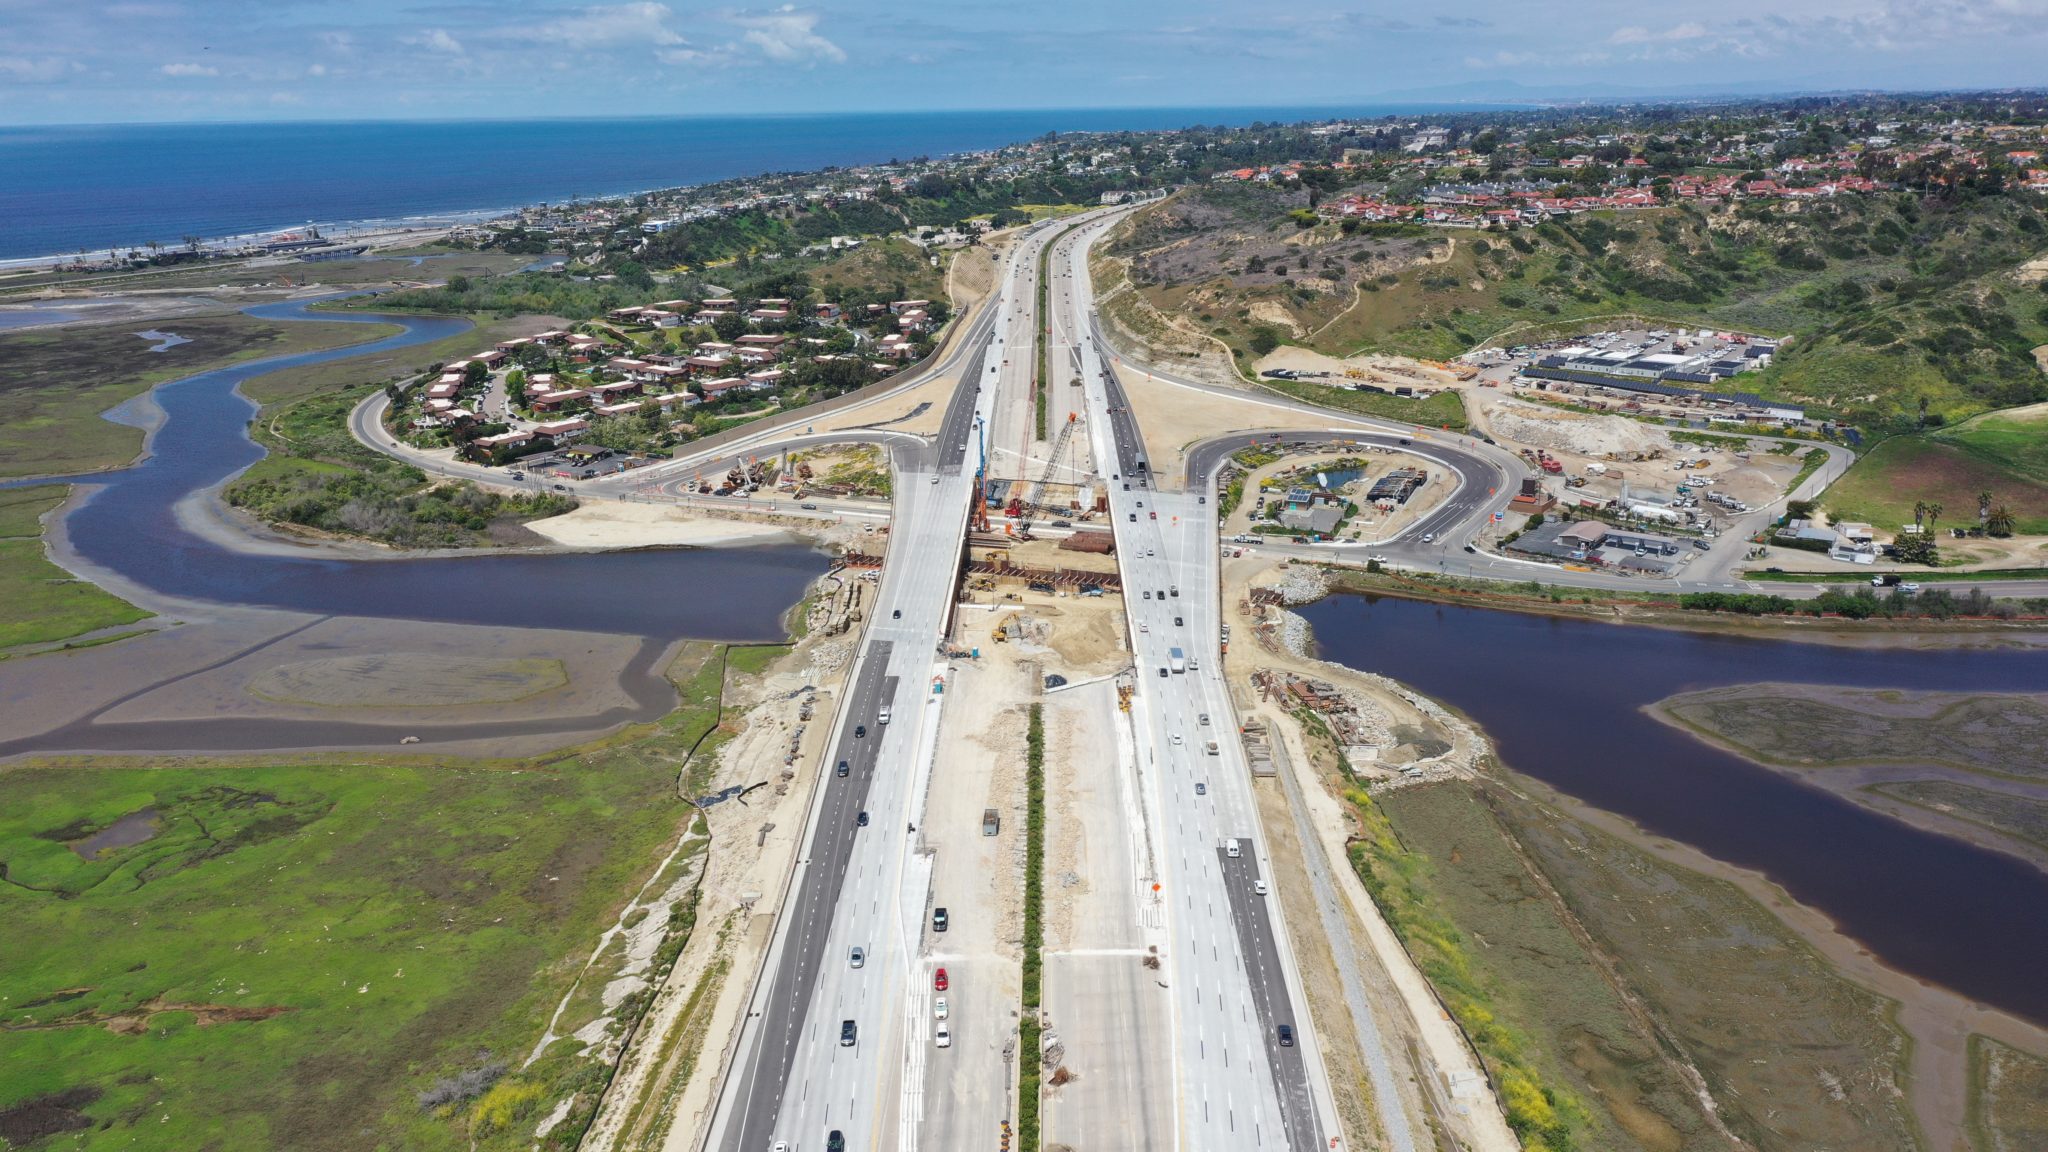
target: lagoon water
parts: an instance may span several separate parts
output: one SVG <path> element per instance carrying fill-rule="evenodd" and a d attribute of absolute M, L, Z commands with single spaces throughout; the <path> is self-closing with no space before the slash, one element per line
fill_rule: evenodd
<path fill-rule="evenodd" d="M 399 323 L 406 331 L 375 344 L 246 362 L 165 384 L 152 394 L 166 415 L 145 462 L 86 482 L 105 484 L 66 520 L 71 543 L 83 557 L 165 595 L 329 614 L 600 631 L 668 640 L 684 637 L 756 641 L 782 638 L 780 616 L 827 565 L 823 555 L 803 547 L 466 556 L 381 560 L 265 556 L 235 553 L 185 530 L 174 511 L 180 501 L 215 486 L 262 456 L 245 431 L 256 406 L 233 389 L 242 381 L 272 371 L 444 338 L 468 327 L 463 319 L 357 313 L 306 314 L 307 300 L 250 308 L 260 318 Z"/>
<path fill-rule="evenodd" d="M 221 237 L 289 227 L 510 209 L 522 205 L 710 182 L 741 176 L 883 162 L 990 148 L 1058 131 L 1139 130 L 1419 112 L 1422 106 L 1362 108 L 1172 108 L 501 121 L 122 125 L 0 128 L 0 259 L 72 254 L 160 242 L 176 247 L 184 236 Z"/>
<path fill-rule="evenodd" d="M 2048 692 L 2048 651 L 1869 650 L 1680 632 L 1340 594 L 1301 609 L 1326 660 L 1385 674 L 1460 709 L 1483 726 L 1508 764 L 1594 806 L 1625 816 L 1651 832 L 1697 847 L 1720 861 L 1761 872 L 1897 969 L 2048 1026 L 2048 874 L 2021 860 L 1906 825 L 1703 743 L 1646 715 L 1641 708 L 1677 692 L 1731 684 L 1771 681 L 1948 691 Z"/>

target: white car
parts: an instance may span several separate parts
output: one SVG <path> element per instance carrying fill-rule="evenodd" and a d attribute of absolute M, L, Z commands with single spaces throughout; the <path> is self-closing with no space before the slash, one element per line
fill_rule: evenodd
<path fill-rule="evenodd" d="M 1268 894 L 1269 889 L 1266 881 L 1262 879 L 1253 881 L 1253 893 L 1263 896 Z"/>
<path fill-rule="evenodd" d="M 933 1006 L 934 1019 L 938 1021 L 946 1021 L 949 1017 L 949 1006 L 947 997 L 941 996 L 935 998 Z"/>
<path fill-rule="evenodd" d="M 945 1023 L 941 1022 L 936 1026 L 935 1035 L 935 1045 L 940 1048 L 949 1048 L 951 1043 L 950 1027 Z"/>
<path fill-rule="evenodd" d="M 1180 746 L 1183 742 L 1181 734 L 1175 733 L 1170 736 L 1171 743 L 1176 746 Z"/>

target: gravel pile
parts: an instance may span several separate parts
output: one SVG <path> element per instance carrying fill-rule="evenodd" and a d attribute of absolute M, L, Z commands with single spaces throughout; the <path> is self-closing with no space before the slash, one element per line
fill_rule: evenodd
<path fill-rule="evenodd" d="M 1628 418 L 1616 416 L 1593 416 L 1554 412 L 1528 406 L 1503 404 L 1492 412 L 1488 418 L 1495 435 L 1515 443 L 1552 452 L 1566 452 L 1594 458 L 1621 457 L 1670 449 L 1671 443 L 1663 431 Z"/>
<path fill-rule="evenodd" d="M 1295 563 L 1287 569 L 1282 580 L 1273 587 L 1288 605 L 1309 603 L 1321 599 L 1329 593 L 1329 582 L 1327 574 L 1322 568 Z"/>
<path fill-rule="evenodd" d="M 851 649 L 848 644 L 836 642 L 821 642 L 812 649 L 810 660 L 812 670 L 816 673 L 829 673 L 844 667 L 850 658 Z"/>

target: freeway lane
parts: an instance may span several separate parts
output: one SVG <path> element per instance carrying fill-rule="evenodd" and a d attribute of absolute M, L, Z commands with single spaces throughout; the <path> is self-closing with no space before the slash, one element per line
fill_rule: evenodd
<path fill-rule="evenodd" d="M 846 779 L 823 767 L 805 859 L 801 863 L 721 1093 L 710 1143 L 731 1152 L 769 1148 L 778 1139 L 800 1148 L 821 1147 L 830 1131 L 842 1132 L 849 1148 L 915 1148 L 923 1121 L 924 997 L 931 978 L 921 951 L 933 859 L 918 839 L 942 699 L 925 688 L 946 667 L 941 654 L 973 490 L 971 444 L 975 422 L 988 420 L 996 389 L 983 386 L 989 359 L 1029 329 L 1029 312 L 1017 312 L 1017 266 L 1034 248 L 1029 234 L 1013 251 L 1000 293 L 984 313 L 981 339 L 948 359 L 963 366 L 935 444 L 913 448 L 899 438 L 890 556 L 873 599 L 840 717 L 840 739 L 828 759 L 850 761 Z M 853 1021 L 857 1042 L 841 1045 L 841 1021 Z M 859 754 L 872 756 L 865 776 L 854 775 Z M 855 946 L 864 950 L 860 968 L 849 962 Z M 887 725 L 879 719 L 884 703 L 894 712 Z M 870 818 L 865 828 L 853 820 L 863 810 Z"/>
<path fill-rule="evenodd" d="M 1261 1025 L 1266 1057 L 1276 1070 L 1275 1078 L 1282 1096 L 1281 1109 L 1286 1121 L 1289 1147 L 1312 1148 L 1318 1139 L 1306 1067 L 1291 1006 L 1285 994 L 1287 982 L 1269 911 L 1269 898 L 1256 890 L 1259 874 L 1256 858 L 1243 855 L 1233 859 L 1220 846 L 1215 853 L 1230 898 L 1232 918 L 1248 969 L 1250 985 Z M 1290 1030 L 1292 1042 L 1283 1042 L 1279 1032 L 1282 1026 Z"/>
<path fill-rule="evenodd" d="M 897 678 L 884 675 L 892 645 L 885 641 L 874 645 L 875 659 L 865 661 L 841 711 L 838 737 L 831 748 L 835 771 L 824 778 L 812 819 L 814 834 L 796 898 L 785 916 L 791 925 L 785 936 L 773 984 L 785 992 L 764 1004 L 755 1031 L 756 1059 L 743 1070 L 739 1094 L 739 1132 L 766 1132 L 780 1108 L 816 983 L 816 975 L 859 831 L 855 815 L 865 810 L 881 744 L 879 731 L 871 739 L 855 735 L 897 691 Z M 767 1147 L 765 1137 L 749 1142 L 742 1134 L 740 1147 Z M 844 760 L 848 775 L 838 776 L 835 766 Z"/>
<path fill-rule="evenodd" d="M 1206 496 L 1155 492 L 1146 485 L 1136 424 L 1092 327 L 1085 249 L 1099 229 L 1088 227 L 1058 247 L 1072 330 L 1091 333 L 1079 346 L 1096 460 L 1117 460 L 1132 486 L 1108 485 L 1138 678 L 1139 704 L 1133 715 L 1155 810 L 1163 814 L 1159 872 L 1168 916 L 1180 1107 L 1180 1147 L 1194 1149 L 1320 1148 L 1325 1124 L 1315 1105 L 1325 1095 L 1311 1029 L 1300 1029 L 1296 1060 L 1275 1061 L 1261 1038 L 1295 1017 L 1292 967 L 1284 932 L 1271 917 L 1245 916 L 1252 944 L 1239 926 L 1230 884 L 1217 864 L 1219 845 L 1237 838 L 1256 860 L 1265 855 L 1242 749 L 1234 737 L 1234 713 L 1220 676 L 1215 548 Z M 1182 650 L 1184 672 L 1172 671 L 1174 648 Z"/>

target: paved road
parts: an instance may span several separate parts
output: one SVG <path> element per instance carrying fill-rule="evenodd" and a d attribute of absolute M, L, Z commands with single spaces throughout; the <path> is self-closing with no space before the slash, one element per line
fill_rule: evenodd
<path fill-rule="evenodd" d="M 875 775 L 883 732 L 873 725 L 883 702 L 896 699 L 900 679 L 885 674 L 893 644 L 885 640 L 874 644 L 853 681 L 839 720 L 839 734 L 832 746 L 833 771 L 824 776 L 812 819 L 814 834 L 795 897 L 784 914 L 786 926 L 772 984 L 782 992 L 765 1003 L 754 1026 L 755 1059 L 742 1069 L 737 1099 L 737 1148 L 768 1147 L 767 1135 L 780 1108 L 802 1040 L 824 953 L 857 838 L 870 830 L 857 824 Z M 847 775 L 839 776 L 836 765 L 846 764 Z M 846 1059 L 859 1059 L 858 1049 L 847 1053 Z M 809 1021 L 813 1034 L 819 1022 Z"/>
<path fill-rule="evenodd" d="M 1287 980 L 1272 921 L 1269 896 L 1256 890 L 1260 875 L 1256 859 L 1248 853 L 1233 858 L 1219 845 L 1215 855 L 1231 905 L 1231 916 L 1243 955 L 1268 1063 L 1273 1067 L 1290 1148 L 1313 1148 L 1319 1136 L 1297 1024 L 1287 996 Z"/>
<path fill-rule="evenodd" d="M 990 358 L 1031 330 L 1030 297 L 1017 295 L 1018 269 L 1036 247 L 1028 238 L 1014 249 L 976 341 L 950 357 L 962 371 L 935 443 L 917 447 L 898 441 L 890 560 L 875 595 L 839 720 L 840 737 L 829 755 L 813 810 L 809 839 L 722 1093 L 711 1139 L 721 1150 L 764 1150 L 780 1139 L 800 1148 L 821 1147 L 829 1131 L 843 1132 L 849 1148 L 916 1148 L 924 1119 L 923 1078 L 927 1073 L 931 964 L 924 954 L 925 912 L 934 859 L 920 848 L 914 828 L 922 819 L 942 699 L 928 687 L 944 666 L 941 653 L 973 491 L 974 426 L 990 418 L 997 389 L 982 384 Z M 934 1133 L 933 1147 L 967 1147 L 963 1136 Z M 870 825 L 849 832 L 846 814 L 866 810 Z M 858 1042 L 841 1045 L 841 1024 L 853 1020 Z M 866 953 L 862 968 L 849 964 L 855 945 Z M 850 764 L 847 778 L 831 772 L 840 758 Z M 891 704 L 891 723 L 879 723 L 879 708 Z"/>
<path fill-rule="evenodd" d="M 1266 859 L 1249 778 L 1220 669 L 1220 611 L 1213 508 L 1205 494 L 1157 492 L 1144 483 L 1137 428 L 1088 318 L 1093 310 L 1084 254 L 1096 231 L 1085 228 L 1059 245 L 1056 257 L 1067 292 L 1055 294 L 1056 306 L 1072 310 L 1067 331 L 1089 333 L 1078 346 L 1097 460 L 1117 460 L 1132 487 L 1111 483 L 1109 495 L 1140 688 L 1133 719 L 1139 730 L 1141 765 L 1160 833 L 1159 872 L 1168 924 L 1167 973 L 1173 996 L 1182 1147 L 1192 1149 L 1321 1148 L 1327 1094 L 1311 1029 L 1300 1029 L 1292 1059 L 1276 1059 L 1269 1047 L 1278 1024 L 1293 1022 L 1298 982 L 1276 907 L 1247 915 L 1218 861 L 1221 844 L 1235 838 L 1252 861 Z M 1184 671 L 1174 672 L 1175 648 Z"/>

